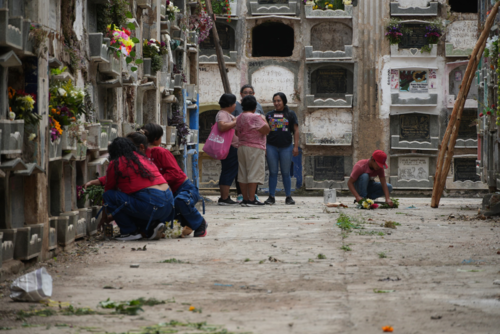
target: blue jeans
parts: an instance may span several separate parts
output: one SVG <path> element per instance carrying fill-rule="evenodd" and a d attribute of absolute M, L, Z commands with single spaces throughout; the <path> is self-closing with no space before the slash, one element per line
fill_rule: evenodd
<path fill-rule="evenodd" d="M 381 183 L 370 180 L 370 175 L 366 173 L 361 175 L 354 183 L 355 188 L 359 195 L 363 198 L 368 198 L 374 200 L 385 195 L 383 191 Z M 388 188 L 390 194 L 393 188 L 391 184 L 387 183 Z"/>
<path fill-rule="evenodd" d="M 176 219 L 180 222 L 182 226 L 188 226 L 195 231 L 199 226 L 200 227 L 204 219 L 200 213 L 195 206 L 197 202 L 201 199 L 198 190 L 192 182 L 188 179 L 180 186 L 174 194 L 174 199 Z"/>
<path fill-rule="evenodd" d="M 122 234 L 133 234 L 139 232 L 145 233 L 148 236 L 152 235 L 154 224 L 151 222 L 156 221 L 164 222 L 173 220 L 174 212 L 174 205 L 173 196 L 171 190 L 161 191 L 157 189 L 146 188 L 131 194 L 126 194 L 120 191 L 114 190 L 109 190 L 104 193 L 103 198 L 107 213 L 112 215 Z M 148 223 L 150 226 L 148 231 L 147 229 Z"/>
<path fill-rule="evenodd" d="M 266 158 L 269 170 L 269 195 L 274 197 L 278 180 L 278 163 L 279 163 L 283 180 L 283 184 L 285 189 L 286 197 L 291 196 L 291 176 L 290 176 L 293 153 L 293 144 L 288 147 L 284 147 L 282 148 L 267 144 Z"/>

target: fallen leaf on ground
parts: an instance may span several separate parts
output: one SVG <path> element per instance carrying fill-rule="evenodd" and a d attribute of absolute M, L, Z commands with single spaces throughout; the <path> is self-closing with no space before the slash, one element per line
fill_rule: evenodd
<path fill-rule="evenodd" d="M 382 328 L 383 332 L 393 332 L 393 327 L 391 326 L 383 326 Z"/>

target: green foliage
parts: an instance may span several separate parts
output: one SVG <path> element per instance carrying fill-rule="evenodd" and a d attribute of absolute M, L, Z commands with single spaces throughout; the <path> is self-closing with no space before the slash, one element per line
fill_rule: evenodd
<path fill-rule="evenodd" d="M 29 311 L 25 311 L 21 310 L 17 312 L 17 319 L 20 320 L 24 320 L 27 318 L 35 316 L 46 317 L 55 315 L 57 313 L 53 310 L 48 308 L 45 308 L 45 309 Z"/>
<path fill-rule="evenodd" d="M 350 245 L 350 244 L 348 245 L 344 245 L 340 247 L 341 250 L 345 251 L 349 251 L 353 250 L 349 247 Z"/>
<path fill-rule="evenodd" d="M 425 45 L 421 48 L 420 52 L 421 50 L 421 53 L 425 53 L 423 52 L 430 53 L 432 51 L 432 47 L 434 46 L 430 45 Z"/>
<path fill-rule="evenodd" d="M 321 253 L 317 255 L 317 258 L 320 259 L 326 259 L 326 256 L 323 254 Z"/>
<path fill-rule="evenodd" d="M 160 262 L 161 263 L 184 263 L 183 261 L 175 259 L 176 258 L 170 258 L 172 259 L 168 259 Z"/>
<path fill-rule="evenodd" d="M 67 67 L 63 67 L 61 68 L 55 68 L 50 70 L 52 76 L 53 75 L 59 75 L 63 73 L 67 70 Z"/>
<path fill-rule="evenodd" d="M 392 208 L 394 208 L 392 209 L 399 208 L 400 202 L 399 204 L 399 199 L 391 197 L 391 200 L 393 203 L 394 204 Z M 387 209 L 391 208 L 387 203 L 382 203 L 379 208 L 382 209 Z"/>
<path fill-rule="evenodd" d="M 158 55 L 156 55 L 151 58 L 151 70 L 152 74 L 157 72 L 161 70 L 162 66 L 162 58 Z"/>
<path fill-rule="evenodd" d="M 341 229 L 345 231 L 349 232 L 353 229 L 360 229 L 362 228 L 360 224 L 360 222 L 353 218 L 352 218 L 345 214 L 341 213 L 338 219 L 337 218 L 337 223 L 336 225 Z M 351 222 L 354 220 L 356 223 Z"/>
<path fill-rule="evenodd" d="M 103 186 L 93 185 L 94 186 L 89 186 L 85 189 L 83 194 L 85 202 L 88 199 L 90 201 L 91 205 L 101 205 L 103 200 L 104 188 Z"/>
<path fill-rule="evenodd" d="M 114 24 L 120 27 L 126 26 L 126 18 L 133 18 L 133 16 L 130 12 L 130 4 L 128 0 L 111 0 L 105 4 L 101 5 L 96 5 L 97 19 L 97 30 L 100 32 L 105 32 L 108 25 Z M 135 30 L 135 28 L 131 30 Z"/>
<path fill-rule="evenodd" d="M 342 0 L 316 0 L 314 1 L 315 5 L 314 9 L 319 9 L 323 10 L 327 9 L 334 10 L 344 10 L 345 8 Z"/>
<path fill-rule="evenodd" d="M 78 315 L 76 316 L 85 315 L 91 315 L 96 314 L 98 313 L 90 308 L 76 308 L 72 306 L 74 305 L 70 305 L 69 307 L 65 309 L 62 313 L 64 315 Z"/>
<path fill-rule="evenodd" d="M 378 254 L 379 258 L 387 258 L 387 256 L 385 252 L 379 252 Z"/>

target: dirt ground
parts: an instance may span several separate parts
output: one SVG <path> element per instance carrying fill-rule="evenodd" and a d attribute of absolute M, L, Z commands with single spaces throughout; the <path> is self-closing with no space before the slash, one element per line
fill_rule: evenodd
<path fill-rule="evenodd" d="M 49 316 L 30 316 L 30 309 L 43 310 L 43 305 L 14 302 L 9 299 L 9 281 L 3 282 L 3 296 L 0 300 L 0 327 L 12 328 L 8 333 L 240 333 L 382 333 L 382 326 L 393 326 L 395 333 L 500 333 L 500 286 L 493 283 L 500 278 L 500 219 L 480 220 L 476 215 L 482 199 L 473 198 L 443 199 L 439 209 L 430 209 L 428 198 L 402 198 L 399 209 L 385 210 L 359 210 L 354 208 L 353 198 L 343 197 L 340 201 L 349 205 L 348 209 L 328 209 L 330 213 L 324 211 L 323 197 L 296 197 L 296 206 L 284 206 L 284 198 L 278 198 L 278 205 L 259 208 L 207 206 L 208 236 L 204 238 L 166 239 L 156 242 L 141 241 L 135 242 L 81 241 L 72 249 L 43 264 L 53 277 L 53 300 L 71 303 L 74 308 L 90 307 L 99 314 L 85 315 L 64 315 L 67 306 L 49 307 L 56 314 Z M 142 306 L 144 312 L 134 315 L 111 314 L 113 310 L 97 307 L 102 300 L 127 301 L 141 297 L 148 298 L 154 297 L 167 303 L 154 306 Z M 340 212 L 349 216 L 354 227 L 349 233 L 336 225 Z M 380 226 L 387 221 L 396 222 L 395 229 Z M 159 263 L 168 259 L 177 259 L 183 263 Z M 130 250 L 147 245 L 147 251 Z M 131 268 L 130 264 L 139 264 L 139 268 Z M 204 322 L 222 327 L 198 324 Z M 143 329 L 161 323 L 157 328 Z"/>

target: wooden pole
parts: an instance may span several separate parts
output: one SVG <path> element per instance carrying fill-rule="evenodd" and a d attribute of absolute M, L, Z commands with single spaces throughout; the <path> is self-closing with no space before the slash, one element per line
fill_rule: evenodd
<path fill-rule="evenodd" d="M 485 43 L 498 12 L 500 2 L 497 2 L 494 6 L 486 21 L 484 29 L 473 51 L 463 80 L 466 84 L 462 84 L 447 128 L 440 149 L 437 162 L 431 205 L 432 208 L 437 208 L 442 194 L 453 155 L 454 147 L 458 133 L 459 119 L 457 124 L 457 116 L 461 117 L 462 111 L 474 76 L 472 75 L 476 69 L 485 47 Z M 451 134 L 454 133 L 454 140 L 450 141 Z"/>
<path fill-rule="evenodd" d="M 207 11 L 209 16 L 214 19 L 212 30 L 217 57 L 217 59 L 221 76 L 223 86 L 225 93 L 232 94 L 227 74 L 227 70 L 226 68 L 222 50 L 219 39 L 218 32 L 217 32 L 215 16 L 214 16 L 212 8 L 211 0 L 205 0 Z"/>

